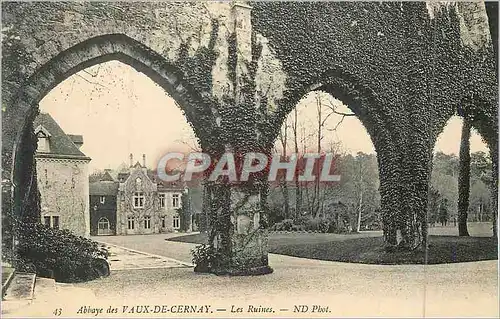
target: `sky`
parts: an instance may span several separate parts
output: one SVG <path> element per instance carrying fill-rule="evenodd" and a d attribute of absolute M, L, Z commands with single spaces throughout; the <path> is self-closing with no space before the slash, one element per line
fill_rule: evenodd
<path fill-rule="evenodd" d="M 172 151 L 188 152 L 198 147 L 196 139 L 182 112 L 171 97 L 160 87 L 145 75 L 118 61 L 111 61 L 88 68 L 73 75 L 61 83 L 45 96 L 40 103 L 40 110 L 50 114 L 67 134 L 83 134 L 84 142 L 81 150 L 92 159 L 89 165 L 91 171 L 108 168 L 117 169 L 122 163 L 129 164 L 129 154 L 133 153 L 134 161 L 142 161 L 142 154 L 146 154 L 146 163 L 148 167 L 154 168 L 159 159 L 167 152 Z M 354 154 L 358 152 L 373 153 L 374 149 L 369 136 L 360 121 L 355 117 L 345 117 L 341 124 L 333 131 L 343 116 L 334 114 L 329 117 L 325 127 L 324 147 L 330 143 L 340 143 L 343 151 Z M 439 150 L 449 154 L 453 153 L 458 154 L 460 140 L 461 122 L 460 118 L 454 117 L 450 121 L 436 143 L 435 151 Z M 315 93 L 311 93 L 298 104 L 299 124 L 307 132 L 315 132 L 314 125 L 316 118 Z M 471 152 L 488 150 L 477 133 L 473 131 L 471 139 Z M 336 106 L 336 111 L 348 113 L 349 109 L 333 98 L 324 95 L 324 102 Z M 309 137 L 314 142 L 314 136 Z"/>

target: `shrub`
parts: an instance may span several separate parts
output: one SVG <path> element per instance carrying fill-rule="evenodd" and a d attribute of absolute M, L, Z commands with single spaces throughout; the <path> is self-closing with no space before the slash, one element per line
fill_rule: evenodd
<path fill-rule="evenodd" d="M 270 207 L 269 210 L 269 219 L 270 223 L 274 224 L 280 222 L 284 220 L 284 215 L 283 208 L 281 207 Z"/>
<path fill-rule="evenodd" d="M 327 233 L 329 229 L 330 221 L 326 219 L 320 219 L 318 225 L 318 230 L 323 233 Z"/>
<path fill-rule="evenodd" d="M 295 231 L 301 231 L 305 230 L 305 229 L 304 225 L 292 225 L 292 229 L 290 230 Z"/>
<path fill-rule="evenodd" d="M 205 244 L 201 244 L 196 246 L 191 252 L 193 256 L 192 261 L 195 265 L 194 272 L 208 272 L 216 267 L 216 263 L 221 261 L 224 258 L 220 254 L 215 248 L 209 245 Z"/>
<path fill-rule="evenodd" d="M 294 224 L 292 219 L 286 219 L 273 225 L 272 230 L 279 231 L 291 231 Z"/>
<path fill-rule="evenodd" d="M 339 232 L 338 226 L 336 222 L 332 220 L 331 220 L 328 227 L 328 233 L 334 233 Z"/>
<path fill-rule="evenodd" d="M 305 230 L 310 231 L 317 231 L 319 227 L 318 226 L 318 220 L 310 217 L 304 221 L 304 224 Z"/>
<path fill-rule="evenodd" d="M 304 225 L 304 227 L 307 223 L 311 218 L 312 217 L 308 216 L 300 215 L 301 216 L 297 216 L 294 220 L 294 224 L 299 225 Z"/>
<path fill-rule="evenodd" d="M 323 218 L 310 218 L 305 221 L 304 226 L 305 230 L 309 231 L 325 233 L 329 232 L 331 223 L 331 221 L 327 219 Z"/>
<path fill-rule="evenodd" d="M 75 282 L 91 280 L 96 278 L 103 274 L 102 266 L 108 256 L 107 250 L 96 242 L 86 238 L 72 234 L 69 230 L 64 230 L 54 229 L 38 223 L 28 223 L 23 225 L 19 231 L 16 262 L 16 268 L 20 271 L 35 271 L 40 276 L 51 277 L 60 282 Z"/>

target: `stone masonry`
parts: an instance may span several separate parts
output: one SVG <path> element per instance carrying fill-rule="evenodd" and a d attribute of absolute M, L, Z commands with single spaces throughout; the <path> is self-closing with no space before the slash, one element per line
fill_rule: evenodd
<path fill-rule="evenodd" d="M 455 3 L 439 4 L 420 2 L 405 3 L 375 2 L 133 2 L 7 2 L 2 4 L 2 146 L 3 182 L 11 200 L 3 203 L 17 215 L 23 207 L 17 204 L 31 189 L 23 177 L 19 156 L 27 157 L 25 135 L 31 130 L 38 103 L 51 89 L 71 75 L 92 65 L 111 60 L 124 62 L 149 76 L 179 103 L 204 150 L 241 147 L 225 139 L 238 138 L 238 117 L 244 113 L 253 123 L 258 142 L 265 148 L 272 146 L 284 119 L 302 97 L 312 90 L 321 90 L 331 94 L 348 105 L 366 127 L 375 146 L 379 163 L 382 212 L 389 222 L 389 233 L 402 232 L 404 238 L 418 230 L 424 223 L 432 150 L 437 137 L 450 117 L 459 111 L 472 119 L 472 124 L 488 143 L 494 164 L 493 179 L 498 180 L 498 110 L 495 50 L 488 35 L 490 28 L 484 5 Z M 251 231 L 258 224 L 265 228 L 265 213 L 262 207 L 245 209 L 243 218 L 233 204 L 219 207 L 221 216 L 231 215 L 216 238 L 231 236 L 220 241 L 230 245 L 228 272 L 268 266 L 265 230 Z M 392 235 L 387 237 L 391 245 L 398 244 Z M 227 194 L 239 193 L 230 186 Z M 265 193 L 261 193 L 261 204 L 265 202 Z"/>

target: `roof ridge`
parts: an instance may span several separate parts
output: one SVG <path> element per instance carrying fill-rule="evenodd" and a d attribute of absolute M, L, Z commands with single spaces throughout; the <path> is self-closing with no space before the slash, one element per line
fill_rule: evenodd
<path fill-rule="evenodd" d="M 50 140 L 50 147 L 49 152 L 45 153 L 40 152 L 41 154 L 50 155 L 57 155 L 74 156 L 87 157 L 78 147 L 68 135 L 55 120 L 50 114 L 41 112 L 35 119 L 33 123 L 33 127 L 43 126 L 51 135 Z"/>

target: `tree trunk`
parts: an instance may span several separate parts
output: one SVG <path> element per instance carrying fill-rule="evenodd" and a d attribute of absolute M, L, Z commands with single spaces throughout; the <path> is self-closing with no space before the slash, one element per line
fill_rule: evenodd
<path fill-rule="evenodd" d="M 298 179 L 299 178 L 295 178 L 295 190 L 296 194 L 295 211 L 295 218 L 299 217 L 299 212 L 301 215 L 302 205 L 302 192 L 300 183 Z M 293 128 L 294 142 L 294 148 L 295 154 L 298 154 L 299 150 L 298 137 L 297 126 L 298 120 L 297 118 L 298 114 L 297 107 L 295 107 L 294 110 L 294 120 L 292 128 Z"/>
<path fill-rule="evenodd" d="M 359 159 L 359 164 L 360 188 L 360 194 L 358 206 L 358 212 L 357 225 L 356 229 L 358 233 L 360 232 L 361 220 L 362 209 L 363 201 L 363 176 L 361 159 Z"/>
<path fill-rule="evenodd" d="M 280 183 L 284 201 L 284 215 L 285 219 L 288 219 L 290 214 L 289 213 L 289 198 L 287 181 L 286 180 L 284 175 Z M 285 159 L 287 155 L 288 128 L 288 125 L 285 121 L 285 125 L 284 130 L 281 131 L 280 138 L 282 146 L 282 155 Z"/>
<path fill-rule="evenodd" d="M 483 207 L 482 200 L 479 206 L 479 212 L 478 221 L 481 222 L 482 222 L 482 215 Z"/>
<path fill-rule="evenodd" d="M 494 145 L 494 147 L 490 147 L 490 154 L 492 161 L 492 177 L 491 196 L 492 220 L 493 226 L 492 224 L 493 237 L 497 239 L 498 233 L 497 225 L 498 211 L 498 145 Z"/>
<path fill-rule="evenodd" d="M 458 188 L 459 192 L 458 205 L 458 224 L 459 236 L 469 236 L 467 225 L 467 219 L 469 204 L 470 180 L 470 141 L 471 127 L 470 122 L 466 119 L 464 119 L 462 128 L 459 161 L 459 183 Z"/>

